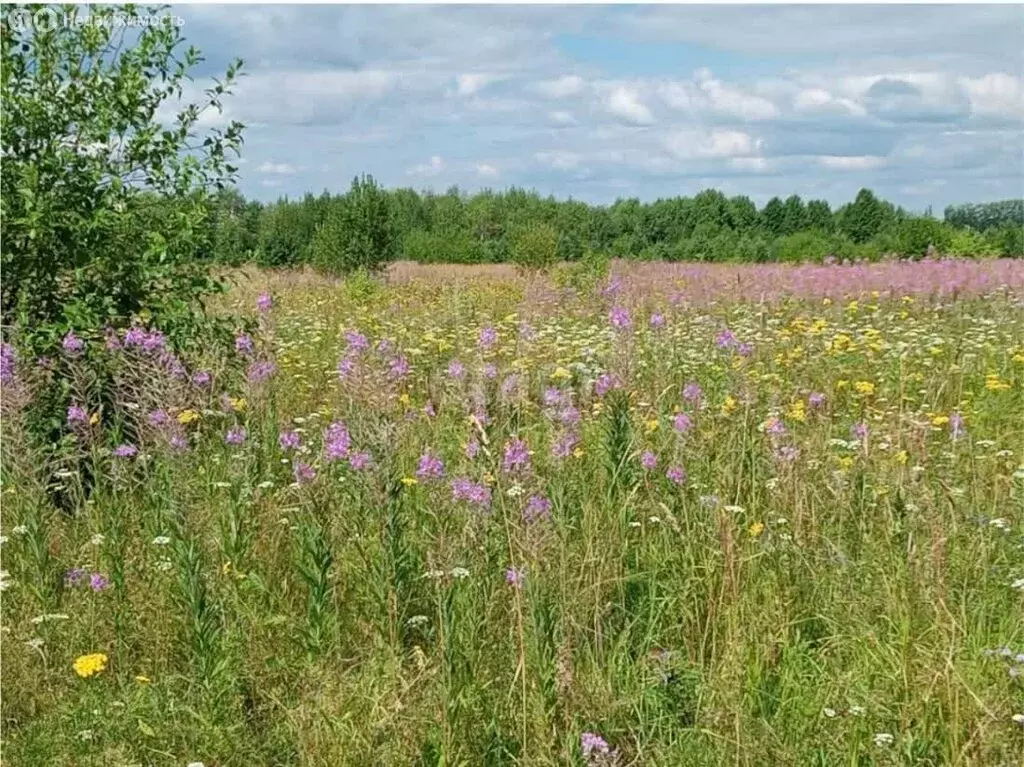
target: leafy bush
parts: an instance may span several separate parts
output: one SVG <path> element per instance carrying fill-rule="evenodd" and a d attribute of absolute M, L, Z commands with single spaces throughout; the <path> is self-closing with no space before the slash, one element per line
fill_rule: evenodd
<path fill-rule="evenodd" d="M 820 262 L 833 253 L 833 239 L 820 232 L 814 231 L 804 231 L 795 233 L 776 240 L 772 248 L 774 260 L 782 262 L 799 262 L 803 261 Z"/>
<path fill-rule="evenodd" d="M 550 267 L 556 261 L 558 249 L 558 234 L 554 228 L 547 224 L 533 224 L 520 229 L 514 233 L 511 241 L 510 254 L 512 262 L 521 268 L 542 270 Z"/>
<path fill-rule="evenodd" d="M 315 267 L 333 273 L 345 273 L 360 269 L 379 272 L 392 257 L 395 244 L 390 219 L 389 197 L 370 175 L 353 180 L 350 190 L 343 198 L 333 201 L 324 220 L 313 237 L 311 259 Z"/>
<path fill-rule="evenodd" d="M 183 41 L 177 26 L 137 24 L 142 11 L 134 7 L 92 6 L 90 12 L 100 23 L 52 25 L 51 29 L 34 31 L 11 20 L 12 7 L 3 6 L 0 42 L 0 99 L 3 103 L 2 144 L 4 159 L 0 190 L 4 236 L 2 306 L 4 324 L 18 324 L 22 341 L 38 353 L 49 353 L 68 330 L 95 335 L 103 326 L 123 326 L 145 309 L 154 325 L 182 340 L 205 324 L 202 299 L 222 287 L 206 268 L 212 256 L 213 233 L 208 214 L 210 193 L 230 182 L 235 170 L 227 158 L 240 147 L 242 127 L 238 122 L 197 135 L 201 115 L 219 106 L 240 72 L 241 61 L 230 64 L 225 79 L 206 91 L 202 101 L 182 107 L 172 125 L 159 123 L 158 109 L 180 97 L 190 69 L 200 61 L 198 50 L 178 51 Z"/>

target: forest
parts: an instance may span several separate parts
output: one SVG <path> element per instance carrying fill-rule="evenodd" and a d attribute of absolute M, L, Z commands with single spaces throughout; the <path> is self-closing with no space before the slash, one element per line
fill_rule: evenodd
<path fill-rule="evenodd" d="M 212 200 L 213 258 L 232 265 L 251 261 L 270 268 L 305 264 L 336 273 L 402 259 L 423 263 L 518 263 L 529 267 L 580 259 L 590 252 L 621 259 L 723 262 L 820 262 L 830 259 L 875 261 L 887 256 L 918 258 L 930 254 L 963 257 L 1024 256 L 1024 200 L 949 206 L 941 220 L 929 213 L 914 214 L 877 197 L 870 189 L 862 189 L 853 201 L 834 210 L 827 201 L 772 197 L 760 210 L 748 196 L 728 197 L 718 190 L 650 202 L 623 198 L 608 206 L 596 206 L 572 199 L 561 201 L 519 188 L 466 194 L 454 186 L 442 194 L 408 189 L 386 190 L 369 175 L 354 179 L 347 194 L 307 194 L 300 200 L 281 199 L 269 204 L 246 200 L 236 189 L 225 190 Z"/>

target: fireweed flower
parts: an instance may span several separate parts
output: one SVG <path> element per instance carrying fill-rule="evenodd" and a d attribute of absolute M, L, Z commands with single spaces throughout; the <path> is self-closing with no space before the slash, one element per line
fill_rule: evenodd
<path fill-rule="evenodd" d="M 866 422 L 861 422 L 851 426 L 851 434 L 855 439 L 862 440 L 868 437 L 869 428 Z"/>
<path fill-rule="evenodd" d="M 556 387 L 547 387 L 544 392 L 542 402 L 547 407 L 556 407 L 562 404 L 566 397 L 562 391 Z"/>
<path fill-rule="evenodd" d="M 750 357 L 754 350 L 753 344 L 748 342 L 744 342 L 739 344 L 736 348 L 738 354 L 743 357 Z"/>
<path fill-rule="evenodd" d="M 608 743 L 599 735 L 589 732 L 584 732 L 581 736 L 581 751 L 584 757 L 589 757 L 593 754 L 608 754 L 610 749 Z"/>
<path fill-rule="evenodd" d="M 13 380 L 14 376 L 16 354 L 12 345 L 4 342 L 0 347 L 0 381 L 7 383 Z"/>
<path fill-rule="evenodd" d="M 193 385 L 199 388 L 205 388 L 211 383 L 211 376 L 209 372 L 202 370 L 195 373 L 192 377 L 192 381 Z"/>
<path fill-rule="evenodd" d="M 352 469 L 356 471 L 363 471 L 373 468 L 373 464 L 371 456 L 365 452 L 358 452 L 350 454 L 349 463 Z"/>
<path fill-rule="evenodd" d="M 673 483 L 677 485 L 682 485 L 686 479 L 686 472 L 684 468 L 680 466 L 672 466 L 666 470 L 666 477 Z"/>
<path fill-rule="evenodd" d="M 536 334 L 534 330 L 528 322 L 522 321 L 519 326 L 519 336 L 521 340 L 528 341 L 534 340 Z"/>
<path fill-rule="evenodd" d="M 660 313 L 655 313 L 651 315 L 649 322 L 651 329 L 659 329 L 665 326 L 665 316 Z"/>
<path fill-rule="evenodd" d="M 273 306 L 273 300 L 268 292 L 265 291 L 260 293 L 256 300 L 257 309 L 262 313 L 270 311 Z"/>
<path fill-rule="evenodd" d="M 77 586 L 84 583 L 87 573 L 85 569 L 80 567 L 76 567 L 68 570 L 65 574 L 64 580 L 67 585 L 72 586 Z"/>
<path fill-rule="evenodd" d="M 786 434 L 786 428 L 783 422 L 778 417 L 770 417 L 765 424 L 765 432 L 772 436 L 782 436 Z"/>
<path fill-rule="evenodd" d="M 577 435 L 571 432 L 567 432 L 560 436 L 552 445 L 551 452 L 553 457 L 563 459 L 569 457 L 580 440 Z"/>
<path fill-rule="evenodd" d="M 366 336 L 354 330 L 345 331 L 344 337 L 348 345 L 348 350 L 350 354 L 357 354 L 369 348 L 369 343 Z"/>
<path fill-rule="evenodd" d="M 692 427 L 692 420 L 688 414 L 681 412 L 673 416 L 673 429 L 678 433 L 686 433 L 690 431 Z"/>
<path fill-rule="evenodd" d="M 423 412 L 428 418 L 436 417 L 436 410 L 432 402 L 428 402 L 424 405 Z"/>
<path fill-rule="evenodd" d="M 465 374 L 465 368 L 463 364 L 455 358 L 449 364 L 447 370 L 448 375 L 455 380 L 459 380 L 463 378 Z"/>
<path fill-rule="evenodd" d="M 354 354 L 350 353 L 342 358 L 337 365 L 337 371 L 340 378 L 344 379 L 349 377 L 354 373 L 358 366 L 358 362 Z"/>
<path fill-rule="evenodd" d="M 139 450 L 134 445 L 127 443 L 123 443 L 114 449 L 113 454 L 119 458 L 132 458 L 136 456 Z"/>
<path fill-rule="evenodd" d="M 188 449 L 188 442 L 186 437 L 180 434 L 172 434 L 168 439 L 170 446 L 176 450 L 183 451 Z"/>
<path fill-rule="evenodd" d="M 251 354 L 254 349 L 253 339 L 247 333 L 241 333 L 235 337 L 235 348 L 237 352 L 245 354 Z"/>
<path fill-rule="evenodd" d="M 726 329 L 716 335 L 715 344 L 720 350 L 730 349 L 736 345 L 736 339 L 734 334 L 730 330 Z"/>
<path fill-rule="evenodd" d="M 965 432 L 964 427 L 964 419 L 960 413 L 953 413 L 950 417 L 949 423 L 952 441 L 958 440 Z"/>
<path fill-rule="evenodd" d="M 241 427 L 232 427 L 228 429 L 225 438 L 225 442 L 230 445 L 238 446 L 244 444 L 246 437 L 246 430 Z"/>
<path fill-rule="evenodd" d="M 530 456 L 525 442 L 519 439 L 513 439 L 506 443 L 504 452 L 502 468 L 506 472 L 510 472 L 522 470 L 528 470 L 530 467 Z"/>
<path fill-rule="evenodd" d="M 340 421 L 331 424 L 325 432 L 324 443 L 324 454 L 325 460 L 330 461 L 341 460 L 347 458 L 349 454 L 351 446 L 351 439 L 345 423 Z"/>
<path fill-rule="evenodd" d="M 88 414 L 84 407 L 73 405 L 68 407 L 67 414 L 67 424 L 72 425 L 78 423 L 85 424 L 88 420 Z"/>
<path fill-rule="evenodd" d="M 703 395 L 702 388 L 695 382 L 689 382 L 684 386 L 683 393 L 683 397 L 687 402 L 698 403 L 701 401 Z"/>
<path fill-rule="evenodd" d="M 479 451 L 480 445 L 476 438 L 472 438 L 465 446 L 465 454 L 467 458 L 471 460 L 475 458 Z"/>
<path fill-rule="evenodd" d="M 824 405 L 826 399 L 824 394 L 817 392 L 813 392 L 808 397 L 808 403 L 812 408 L 817 409 Z"/>
<path fill-rule="evenodd" d="M 281 448 L 285 450 L 290 450 L 298 449 L 301 443 L 301 438 L 297 431 L 285 431 L 280 434 L 278 441 Z"/>
<path fill-rule="evenodd" d="M 106 327 L 104 331 L 105 345 L 106 350 L 111 351 L 115 351 L 122 348 L 122 343 L 117 334 L 116 330 L 110 327 Z"/>
<path fill-rule="evenodd" d="M 150 413 L 148 417 L 148 421 L 151 426 L 158 427 L 166 425 L 171 420 L 168 414 L 165 410 L 159 409 Z"/>
<path fill-rule="evenodd" d="M 440 458 L 427 452 L 420 457 L 416 473 L 416 477 L 423 480 L 435 479 L 443 477 L 444 473 L 444 463 Z"/>
<path fill-rule="evenodd" d="M 497 377 L 497 366 L 492 363 L 487 363 L 484 367 L 482 372 L 485 378 L 489 379 L 493 379 Z"/>
<path fill-rule="evenodd" d="M 612 308 L 609 314 L 609 320 L 613 327 L 621 330 L 628 329 L 631 325 L 631 319 L 628 310 L 622 307 L 617 306 Z"/>
<path fill-rule="evenodd" d="M 270 378 L 275 374 L 277 369 L 275 364 L 270 361 L 259 361 L 251 364 L 247 370 L 247 380 L 252 383 L 259 383 L 264 382 Z"/>
<path fill-rule="evenodd" d="M 85 342 L 74 334 L 70 329 L 63 339 L 62 344 L 63 349 L 70 354 L 75 355 L 83 351 L 85 347 Z"/>
<path fill-rule="evenodd" d="M 522 514 L 524 522 L 531 523 L 543 519 L 549 518 L 551 514 L 552 502 L 544 496 L 538 495 L 534 495 L 529 498 Z"/>
<path fill-rule="evenodd" d="M 478 345 L 482 350 L 487 350 L 494 346 L 498 339 L 497 331 L 492 327 L 488 326 L 480 330 L 478 338 Z"/>
<path fill-rule="evenodd" d="M 410 371 L 410 366 L 408 360 L 403 356 L 398 356 L 391 361 L 389 369 L 389 377 L 394 378 L 404 378 Z"/>
<path fill-rule="evenodd" d="M 166 338 L 162 332 L 158 330 L 153 330 L 142 337 L 141 345 L 144 351 L 151 352 L 160 351 L 164 349 L 166 345 Z"/>
<path fill-rule="evenodd" d="M 106 590 L 110 585 L 109 581 L 106 576 L 100 573 L 93 573 L 90 577 L 90 588 L 95 592 Z"/>
<path fill-rule="evenodd" d="M 658 461 L 656 455 L 649 450 L 642 453 L 640 461 L 644 469 L 649 471 L 655 469 Z"/>
<path fill-rule="evenodd" d="M 619 388 L 619 383 L 616 377 L 609 373 L 604 373 L 596 380 L 594 387 L 595 394 L 599 397 L 604 397 L 607 393 L 613 389 Z"/>
<path fill-rule="evenodd" d="M 296 482 L 303 484 L 313 481 L 316 477 L 316 472 L 314 468 L 308 464 L 301 461 L 297 460 L 293 462 L 293 472 Z"/>
<path fill-rule="evenodd" d="M 125 332 L 124 345 L 128 347 L 138 347 L 143 345 L 147 338 L 147 334 L 143 328 L 136 326 L 134 326 Z"/>
<path fill-rule="evenodd" d="M 515 374 L 510 374 L 502 381 L 500 389 L 500 397 L 503 402 L 511 402 L 517 393 L 519 386 L 519 376 Z"/>
<path fill-rule="evenodd" d="M 454 478 L 451 484 L 452 494 L 453 501 L 465 501 L 484 508 L 489 507 L 492 499 L 491 490 L 485 485 L 481 483 L 475 483 L 465 477 Z"/>
<path fill-rule="evenodd" d="M 522 585 L 523 575 L 522 571 L 510 566 L 505 572 L 505 579 L 508 584 L 518 588 Z"/>

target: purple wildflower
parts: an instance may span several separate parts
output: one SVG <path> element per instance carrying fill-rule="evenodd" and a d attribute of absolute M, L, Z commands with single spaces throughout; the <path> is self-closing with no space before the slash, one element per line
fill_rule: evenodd
<path fill-rule="evenodd" d="M 450 377 L 454 379 L 459 380 L 463 378 L 465 374 L 465 368 L 463 364 L 455 358 L 448 364 L 447 372 Z"/>
<path fill-rule="evenodd" d="M 260 293 L 256 300 L 256 305 L 258 310 L 263 313 L 270 311 L 273 306 L 273 300 L 271 296 L 268 292 L 265 291 Z"/>
<path fill-rule="evenodd" d="M 508 567 L 505 572 L 505 579 L 508 584 L 518 588 L 521 587 L 523 579 L 523 572 L 513 567 Z"/>
<path fill-rule="evenodd" d="M 143 328 L 137 326 L 133 326 L 125 333 L 124 342 L 125 346 L 132 347 L 142 346 L 147 338 L 147 334 Z"/>
<path fill-rule="evenodd" d="M 348 378 L 355 371 L 358 364 L 357 360 L 354 354 L 350 352 L 350 353 L 341 359 L 336 367 L 340 378 Z"/>
<path fill-rule="evenodd" d="M 160 427 L 169 423 L 170 417 L 166 411 L 162 409 L 152 411 L 148 416 L 148 421 L 151 426 Z"/>
<path fill-rule="evenodd" d="M 13 381 L 14 376 L 16 354 L 13 347 L 10 343 L 3 343 L 0 347 L 0 381 L 7 382 Z"/>
<path fill-rule="evenodd" d="M 245 354 L 251 354 L 254 349 L 253 339 L 247 333 L 239 333 L 235 339 L 235 348 L 237 352 Z"/>
<path fill-rule="evenodd" d="M 581 751 L 584 757 L 590 757 L 593 753 L 602 754 L 608 754 L 610 749 L 608 743 L 599 735 L 589 732 L 584 732 L 581 736 Z"/>
<path fill-rule="evenodd" d="M 640 461 L 643 468 L 648 471 L 652 470 L 657 467 L 658 460 L 656 455 L 651 451 L 647 450 L 642 453 Z"/>
<path fill-rule="evenodd" d="M 716 336 L 715 345 L 721 350 L 729 349 L 736 345 L 736 339 L 734 334 L 730 330 L 725 329 Z"/>
<path fill-rule="evenodd" d="M 753 344 L 749 342 L 744 342 L 739 344 L 736 348 L 738 354 L 743 357 L 748 357 L 752 355 L 754 348 Z"/>
<path fill-rule="evenodd" d="M 75 355 L 83 351 L 85 347 L 85 342 L 74 334 L 70 329 L 64 337 L 62 343 L 63 349 L 70 354 Z"/>
<path fill-rule="evenodd" d="M 369 348 L 369 343 L 366 336 L 354 330 L 345 331 L 344 337 L 348 345 L 348 350 L 349 354 L 357 354 Z"/>
<path fill-rule="evenodd" d="M 675 415 L 673 419 L 673 428 L 678 433 L 686 433 L 690 431 L 692 427 L 692 420 L 689 415 L 683 412 L 680 412 Z"/>
<path fill-rule="evenodd" d="M 93 573 L 90 577 L 90 587 L 95 593 L 107 589 L 110 585 L 109 581 L 106 576 L 100 573 Z"/>
<path fill-rule="evenodd" d="M 293 450 L 298 449 L 301 443 L 301 438 L 298 432 L 292 430 L 280 433 L 278 442 L 280 447 L 285 450 Z"/>
<path fill-rule="evenodd" d="M 275 364 L 270 361 L 259 361 L 251 364 L 247 370 L 247 378 L 250 383 L 263 383 L 275 374 L 277 369 Z"/>
<path fill-rule="evenodd" d="M 144 351 L 151 352 L 160 351 L 164 349 L 166 345 L 166 338 L 162 332 L 158 330 L 152 330 L 142 338 L 141 345 Z"/>
<path fill-rule="evenodd" d="M 371 469 L 373 465 L 372 459 L 368 452 L 358 452 L 350 454 L 349 463 L 352 469 L 356 471 L 362 471 Z"/>
<path fill-rule="evenodd" d="M 543 404 L 548 407 L 555 407 L 562 404 L 565 398 L 565 394 L 561 390 L 556 387 L 549 387 L 544 391 L 543 398 Z"/>
<path fill-rule="evenodd" d="M 181 434 L 172 434 L 168 441 L 171 447 L 177 450 L 182 451 L 187 450 L 188 446 L 187 438 Z"/>
<path fill-rule="evenodd" d="M 498 337 L 496 330 L 492 327 L 488 326 L 480 330 L 478 341 L 478 346 L 482 349 L 486 350 L 492 348 L 497 341 Z"/>
<path fill-rule="evenodd" d="M 812 409 L 818 409 L 824 405 L 826 398 L 823 393 L 813 392 L 808 397 L 808 403 Z"/>
<path fill-rule="evenodd" d="M 522 321 L 519 326 L 519 336 L 521 340 L 528 341 L 532 341 L 536 337 L 536 333 L 530 324 L 526 321 Z"/>
<path fill-rule="evenodd" d="M 689 382 L 684 386 L 683 393 L 683 397 L 687 402 L 698 403 L 701 401 L 703 394 L 702 388 L 695 382 Z"/>
<path fill-rule="evenodd" d="M 76 586 L 81 585 L 84 581 L 87 573 L 85 569 L 80 567 L 75 567 L 68 570 L 65 574 L 65 583 L 70 586 Z"/>
<path fill-rule="evenodd" d="M 628 310 L 622 307 L 617 306 L 612 308 L 609 314 L 609 320 L 613 327 L 621 330 L 628 329 L 631 325 L 631 319 Z"/>
<path fill-rule="evenodd" d="M 465 449 L 465 454 L 467 458 L 471 460 L 475 458 L 479 451 L 480 445 L 476 438 L 472 438 L 467 443 Z"/>
<path fill-rule="evenodd" d="M 580 423 L 582 416 L 578 409 L 572 406 L 563 408 L 556 413 L 556 420 L 567 426 L 574 426 Z"/>
<path fill-rule="evenodd" d="M 423 406 L 423 413 L 429 418 L 435 417 L 437 413 L 434 404 L 429 401 Z"/>
<path fill-rule="evenodd" d="M 122 348 L 122 343 L 117 334 L 116 329 L 107 326 L 104 331 L 105 337 L 105 348 L 109 351 L 115 351 Z"/>
<path fill-rule="evenodd" d="M 666 321 L 664 315 L 660 313 L 653 313 L 650 318 L 649 322 L 651 329 L 659 329 L 665 326 Z"/>
<path fill-rule="evenodd" d="M 503 402 L 510 402 L 515 396 L 519 387 L 519 376 L 516 374 L 509 374 L 502 382 L 500 388 L 500 397 Z"/>
<path fill-rule="evenodd" d="M 340 421 L 331 424 L 325 432 L 324 443 L 324 456 L 327 461 L 343 460 L 349 456 L 351 445 L 351 439 L 345 423 Z"/>
<path fill-rule="evenodd" d="M 243 444 L 246 438 L 246 430 L 241 427 L 232 427 L 228 429 L 225 438 L 225 442 L 230 445 L 238 446 Z"/>
<path fill-rule="evenodd" d="M 686 472 L 684 468 L 680 466 L 671 466 L 666 472 L 666 477 L 672 482 L 677 485 L 683 484 L 686 480 Z"/>
<path fill-rule="evenodd" d="M 308 464 L 301 461 L 297 460 L 293 462 L 293 474 L 296 481 L 301 484 L 307 483 L 313 481 L 316 477 L 316 472 L 314 468 Z"/>
<path fill-rule="evenodd" d="M 851 427 L 851 434 L 855 439 L 862 440 L 866 439 L 869 432 L 869 428 L 867 422 L 859 422 Z"/>
<path fill-rule="evenodd" d="M 960 413 L 953 413 L 950 417 L 949 423 L 952 440 L 956 441 L 965 433 L 964 424 L 964 419 Z"/>
<path fill-rule="evenodd" d="M 785 426 L 781 419 L 773 416 L 768 419 L 765 425 L 765 432 L 771 436 L 776 437 L 785 435 L 787 431 Z"/>
<path fill-rule="evenodd" d="M 558 458 L 568 458 L 572 453 L 579 440 L 578 436 L 571 432 L 566 432 L 555 441 L 552 445 L 551 452 L 553 457 Z"/>
<path fill-rule="evenodd" d="M 123 443 L 114 449 L 113 455 L 119 458 L 132 458 L 136 456 L 139 450 L 133 445 L 128 443 Z"/>
<path fill-rule="evenodd" d="M 403 378 L 408 375 L 410 368 L 408 360 L 403 356 L 397 356 L 390 362 L 389 375 L 392 378 Z"/>
<path fill-rule="evenodd" d="M 530 497 L 522 514 L 524 522 L 531 523 L 543 519 L 549 518 L 551 514 L 552 502 L 544 496 L 538 495 L 534 495 Z"/>
<path fill-rule="evenodd" d="M 490 506 L 492 498 L 490 489 L 484 483 L 475 483 L 465 477 L 460 477 L 453 480 L 451 484 L 452 490 L 452 497 L 454 501 L 465 501 L 486 508 Z"/>
<path fill-rule="evenodd" d="M 496 379 L 498 372 L 497 367 L 494 363 L 489 363 L 484 366 L 483 371 L 484 378 L 491 379 Z"/>
<path fill-rule="evenodd" d="M 790 445 L 786 445 L 779 448 L 775 452 L 775 457 L 781 462 L 786 463 L 790 463 L 794 461 L 799 457 L 800 453 L 796 447 Z"/>
<path fill-rule="evenodd" d="M 503 471 L 508 472 L 523 470 L 528 470 L 530 466 L 530 456 L 525 441 L 516 438 L 508 441 L 505 446 L 503 461 Z"/>
<path fill-rule="evenodd" d="M 393 348 L 393 344 L 389 339 L 383 338 L 378 343 L 376 347 L 377 352 L 382 355 L 386 355 L 390 353 Z"/>
<path fill-rule="evenodd" d="M 416 474 L 417 478 L 425 480 L 440 478 L 444 476 L 444 462 L 438 457 L 428 452 L 420 457 Z"/>
<path fill-rule="evenodd" d="M 619 387 L 618 379 L 613 375 L 609 373 L 604 373 L 596 380 L 594 387 L 595 394 L 599 397 L 604 397 L 610 391 Z"/>
<path fill-rule="evenodd" d="M 70 405 L 67 410 L 67 424 L 72 425 L 78 423 L 85 424 L 88 420 L 88 414 L 85 408 L 75 405 Z"/>
<path fill-rule="evenodd" d="M 192 381 L 193 385 L 200 388 L 204 388 L 210 384 L 211 380 L 211 376 L 209 372 L 202 370 L 195 373 L 192 377 Z"/>

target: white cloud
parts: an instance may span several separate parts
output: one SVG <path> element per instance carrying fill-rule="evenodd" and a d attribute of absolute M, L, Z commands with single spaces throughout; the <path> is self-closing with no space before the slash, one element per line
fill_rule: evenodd
<path fill-rule="evenodd" d="M 678 131 L 667 136 L 663 142 L 664 147 L 671 155 L 680 160 L 686 160 L 698 158 L 722 158 L 749 157 L 759 153 L 763 145 L 762 141 L 742 131 L 727 129 L 718 129 L 708 132 L 694 131 L 690 130 Z"/>
<path fill-rule="evenodd" d="M 556 170 L 571 170 L 576 168 L 580 165 L 581 157 L 577 154 L 573 152 L 561 150 L 542 152 L 535 153 L 534 157 L 537 161 L 550 167 Z"/>
<path fill-rule="evenodd" d="M 825 168 L 836 170 L 851 171 L 868 170 L 878 168 L 885 164 L 885 158 L 877 156 L 820 156 L 816 159 Z"/>
<path fill-rule="evenodd" d="M 499 170 L 493 165 L 485 163 L 478 163 L 476 166 L 477 175 L 483 178 L 496 178 L 499 174 Z"/>
<path fill-rule="evenodd" d="M 549 112 L 549 118 L 555 124 L 567 126 L 577 124 L 577 121 L 570 112 L 559 110 Z"/>
<path fill-rule="evenodd" d="M 494 78 L 490 75 L 481 73 L 473 73 L 471 74 L 460 74 L 457 78 L 457 91 L 459 96 L 468 96 L 476 93 L 492 82 Z"/>
<path fill-rule="evenodd" d="M 605 103 L 606 108 L 609 113 L 627 122 L 638 125 L 648 125 L 654 122 L 653 116 L 648 107 L 641 102 L 638 92 L 633 88 L 626 86 L 617 86 L 612 90 Z"/>
<path fill-rule="evenodd" d="M 827 114 L 859 116 L 865 115 L 866 111 L 862 105 L 849 98 L 838 96 L 822 88 L 801 89 L 793 99 L 793 108 L 799 113 L 828 115 Z"/>
<path fill-rule="evenodd" d="M 980 115 L 990 115 L 1024 119 L 1024 80 L 1009 74 L 999 72 L 987 74 L 979 78 L 963 78 L 959 81 L 966 91 L 970 100 L 973 112 Z"/>
<path fill-rule="evenodd" d="M 736 117 L 745 120 L 765 120 L 774 118 L 779 116 L 779 111 L 774 104 L 762 97 L 745 93 L 739 89 L 728 86 L 716 79 L 705 79 L 699 85 L 707 96 L 711 104 L 712 109 L 720 113 Z"/>
<path fill-rule="evenodd" d="M 257 167 L 258 172 L 266 174 L 287 175 L 293 174 L 297 171 L 292 165 L 285 163 L 277 163 L 266 161 Z"/>
<path fill-rule="evenodd" d="M 733 157 L 729 159 L 729 166 L 734 169 L 742 171 L 759 172 L 765 172 L 769 170 L 773 167 L 771 162 L 765 158 L 761 157 Z"/>
<path fill-rule="evenodd" d="M 560 99 L 574 96 L 582 92 L 585 86 L 584 80 L 580 77 L 575 75 L 566 75 L 553 80 L 546 80 L 536 84 L 536 90 L 546 97 L 554 99 Z"/>
<path fill-rule="evenodd" d="M 445 167 L 445 163 L 441 157 L 437 155 L 432 155 L 428 163 L 415 165 L 407 170 L 407 175 L 426 176 L 435 176 L 441 172 Z"/>

